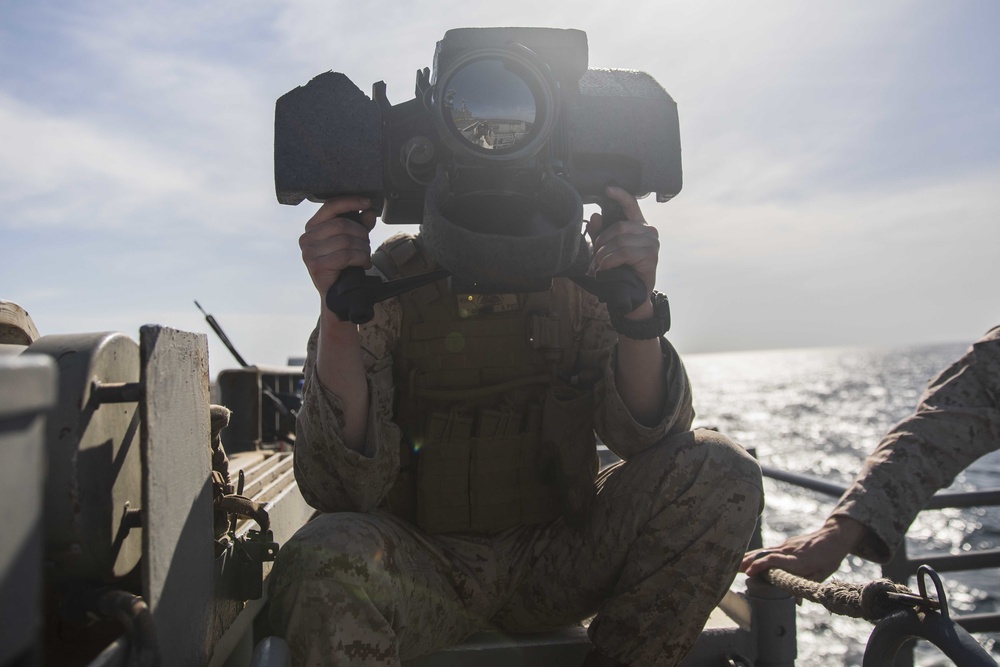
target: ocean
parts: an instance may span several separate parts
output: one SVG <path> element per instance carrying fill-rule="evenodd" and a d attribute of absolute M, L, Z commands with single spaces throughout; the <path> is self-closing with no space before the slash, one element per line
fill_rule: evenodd
<path fill-rule="evenodd" d="M 968 343 L 892 348 L 805 349 L 684 355 L 684 361 L 692 382 L 698 426 L 712 426 L 744 445 L 754 449 L 762 463 L 790 471 L 817 476 L 846 486 L 888 429 L 913 410 L 929 379 L 962 355 L 972 341 Z M 909 553 L 957 553 L 974 549 L 1000 547 L 1000 507 L 963 510 L 953 509 L 921 513 L 907 536 Z M 832 615 L 816 603 L 804 602 L 798 612 L 798 663 L 802 665 L 860 665 L 867 639 L 873 626 L 865 621 Z M 787 537 L 816 530 L 835 503 L 835 499 L 765 478 L 764 544 L 777 545 Z M 940 574 L 953 613 L 983 613 L 1000 609 L 1000 577 L 995 569 L 975 572 Z M 1000 451 L 980 459 L 956 478 L 951 490 L 1000 489 Z M 880 567 L 851 555 L 834 577 L 856 584 L 880 577 Z M 931 646 L 920 646 L 915 664 L 925 667 L 953 664 Z M 1000 663 L 1000 632 L 976 636 Z M 736 588 L 741 591 L 744 575 L 737 576 Z"/>

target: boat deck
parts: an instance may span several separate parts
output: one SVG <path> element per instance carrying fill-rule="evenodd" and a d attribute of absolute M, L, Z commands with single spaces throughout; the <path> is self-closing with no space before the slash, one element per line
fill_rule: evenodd
<path fill-rule="evenodd" d="M 576 625 L 553 632 L 529 635 L 507 636 L 494 633 L 482 633 L 474 636 L 465 642 L 404 663 L 404 667 L 515 667 L 578 667 L 591 647 L 584 625 Z M 734 656 L 754 657 L 757 651 L 750 625 L 750 605 L 744 596 L 730 591 L 724 601 L 712 614 L 696 645 L 682 664 L 683 667 L 717 666 Z"/>

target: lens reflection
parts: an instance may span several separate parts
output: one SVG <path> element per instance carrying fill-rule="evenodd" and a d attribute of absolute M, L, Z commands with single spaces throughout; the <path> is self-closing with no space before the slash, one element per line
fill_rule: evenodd
<path fill-rule="evenodd" d="M 535 97 L 530 87 L 520 76 L 513 72 L 499 59 L 483 59 L 471 63 L 457 71 L 448 81 L 443 102 L 445 119 L 450 120 L 456 133 L 468 144 L 483 150 L 508 152 L 518 149 L 529 141 L 532 128 L 536 122 L 537 108 Z"/>

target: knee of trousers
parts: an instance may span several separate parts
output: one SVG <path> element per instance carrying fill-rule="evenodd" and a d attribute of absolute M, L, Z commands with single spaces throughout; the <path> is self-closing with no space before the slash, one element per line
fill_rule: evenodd
<path fill-rule="evenodd" d="M 389 625 L 392 614 L 391 606 L 396 597 L 392 554 L 393 524 L 377 514 L 333 513 L 320 515 L 302 527 L 280 547 L 269 582 L 269 619 L 276 633 L 286 638 L 297 656 L 296 664 L 346 664 L 333 657 L 338 649 L 333 648 L 342 640 L 378 647 L 389 655 L 394 655 Z M 322 661 L 316 662 L 316 651 L 326 656 Z"/>
<path fill-rule="evenodd" d="M 758 516 L 763 506 L 762 476 L 759 464 L 743 447 L 719 432 L 705 429 L 697 429 L 671 436 L 630 462 L 638 462 L 643 469 L 669 471 L 667 476 L 655 476 L 654 484 L 661 483 L 660 493 L 668 495 L 675 493 L 669 486 L 680 482 L 691 487 L 718 491 L 701 496 L 699 504 L 703 512 L 711 512 L 712 502 L 720 504 L 719 511 L 725 511 L 727 505 L 738 502 L 749 508 L 754 517 Z"/>
<path fill-rule="evenodd" d="M 393 550 L 386 547 L 390 539 L 380 517 L 376 515 L 344 512 L 320 515 L 302 527 L 280 548 L 275 564 L 272 585 L 278 589 L 306 581 L 323 581 L 365 588 L 383 578 L 391 563 L 387 555 Z"/>
<path fill-rule="evenodd" d="M 692 432 L 695 445 L 691 450 L 696 458 L 703 457 L 707 465 L 701 466 L 699 475 L 720 483 L 739 481 L 753 487 L 758 490 L 762 489 L 762 475 L 759 463 L 744 447 L 719 432 L 706 429 L 697 429 Z"/>

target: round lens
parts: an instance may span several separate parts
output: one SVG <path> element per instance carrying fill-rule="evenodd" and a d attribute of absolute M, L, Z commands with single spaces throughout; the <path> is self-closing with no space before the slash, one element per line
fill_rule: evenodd
<path fill-rule="evenodd" d="M 525 80 L 499 59 L 483 59 L 472 62 L 458 70 L 448 81 L 444 88 L 443 115 L 453 131 L 468 145 L 487 152 L 512 152 L 524 146 L 532 138 L 532 129 L 537 120 L 538 109 L 534 92 Z"/>

